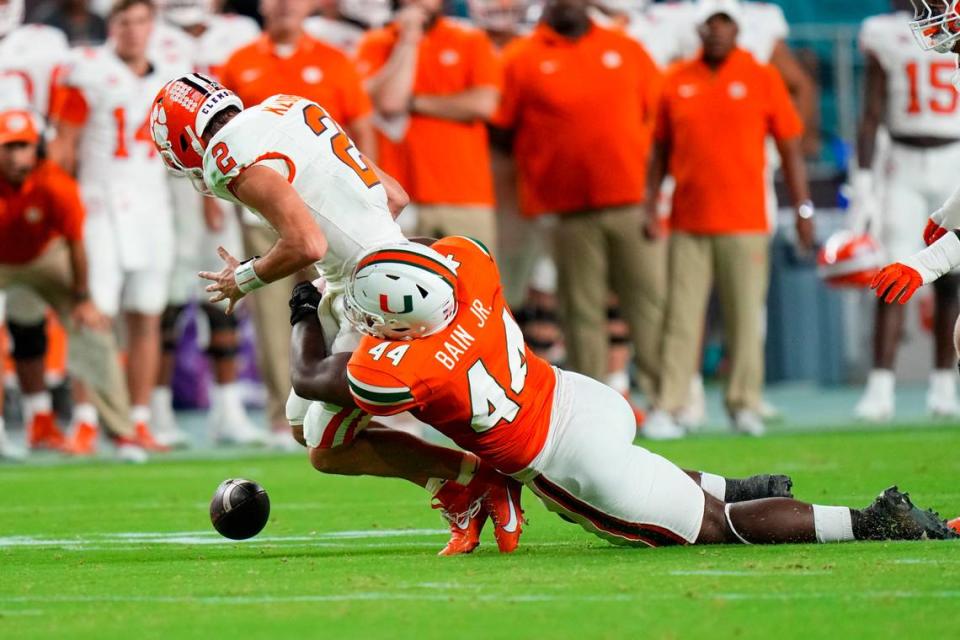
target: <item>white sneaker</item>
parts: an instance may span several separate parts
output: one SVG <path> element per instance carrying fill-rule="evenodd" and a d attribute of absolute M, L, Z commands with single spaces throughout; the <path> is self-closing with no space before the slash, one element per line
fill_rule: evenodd
<path fill-rule="evenodd" d="M 149 456 L 145 449 L 133 443 L 124 442 L 116 445 L 115 450 L 116 459 L 122 462 L 137 464 L 142 464 L 148 461 Z"/>
<path fill-rule="evenodd" d="M 268 435 L 264 430 L 257 428 L 249 418 L 243 405 L 233 406 L 226 405 L 212 410 L 209 419 L 211 426 L 212 439 L 215 443 L 226 444 L 251 445 L 263 445 L 268 444 L 269 439 Z"/>
<path fill-rule="evenodd" d="M 767 400 L 762 398 L 758 412 L 760 416 L 765 422 L 778 421 L 783 418 L 781 411 L 774 405 Z"/>
<path fill-rule="evenodd" d="M 642 437 L 652 440 L 674 440 L 683 438 L 686 434 L 685 430 L 677 424 L 670 414 L 661 410 L 656 410 L 648 414 L 639 433 Z"/>
<path fill-rule="evenodd" d="M 27 455 L 25 450 L 14 445 L 5 430 L 0 430 L 0 460 L 15 462 L 23 461 Z"/>
<path fill-rule="evenodd" d="M 190 446 L 191 440 L 188 434 L 178 426 L 172 406 L 172 393 L 170 387 L 156 387 L 152 393 L 150 405 L 151 413 L 151 431 L 158 444 L 171 448 L 184 448 Z"/>
<path fill-rule="evenodd" d="M 893 418 L 895 411 L 895 380 L 894 373 L 889 370 L 878 369 L 870 372 L 864 392 L 854 411 L 855 417 L 859 420 L 876 423 L 889 422 Z"/>
<path fill-rule="evenodd" d="M 960 415 L 960 403 L 958 403 L 956 387 L 956 373 L 952 370 L 936 370 L 931 373 L 929 386 L 926 400 L 928 413 L 935 418 L 948 418 Z"/>
<path fill-rule="evenodd" d="M 698 431 L 706 424 L 707 417 L 705 392 L 703 380 L 702 376 L 698 374 L 692 378 L 688 395 L 687 404 L 681 409 L 676 418 L 676 422 L 689 430 Z"/>
<path fill-rule="evenodd" d="M 756 437 L 763 437 L 766 433 L 766 428 L 759 413 L 755 411 L 747 409 L 741 409 L 736 412 L 732 419 L 732 425 L 735 431 L 741 434 Z"/>

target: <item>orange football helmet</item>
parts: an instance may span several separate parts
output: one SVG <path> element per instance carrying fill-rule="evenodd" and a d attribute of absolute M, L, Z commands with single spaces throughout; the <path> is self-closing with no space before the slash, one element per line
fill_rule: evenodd
<path fill-rule="evenodd" d="M 830 286 L 868 288 L 884 263 L 884 256 L 880 245 L 868 234 L 859 234 L 849 231 L 840 231 L 830 237 L 818 255 L 818 273 Z"/>
<path fill-rule="evenodd" d="M 205 144 L 202 137 L 207 126 L 214 117 L 225 109 L 233 107 L 243 111 L 243 104 L 238 96 L 215 81 L 199 73 L 191 73 L 169 82 L 160 90 L 154 100 L 150 115 L 150 131 L 155 145 L 168 170 L 173 174 L 188 177 L 199 192 L 208 193 L 204 184 L 202 167 Z"/>

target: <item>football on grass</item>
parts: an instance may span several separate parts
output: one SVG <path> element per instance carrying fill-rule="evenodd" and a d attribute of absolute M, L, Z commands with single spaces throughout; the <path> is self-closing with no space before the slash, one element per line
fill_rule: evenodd
<path fill-rule="evenodd" d="M 244 479 L 227 479 L 219 485 L 211 501 L 210 508 L 210 518 L 215 529 L 226 538 L 237 540 L 249 539 L 257 535 L 267 523 L 270 511 L 270 502 L 266 490 L 257 483 Z"/>

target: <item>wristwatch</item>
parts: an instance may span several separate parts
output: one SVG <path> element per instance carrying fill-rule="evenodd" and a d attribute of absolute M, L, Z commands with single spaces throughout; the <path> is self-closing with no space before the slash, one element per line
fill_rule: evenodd
<path fill-rule="evenodd" d="M 800 204 L 797 208 L 797 215 L 801 218 L 807 220 L 812 219 L 815 214 L 815 206 L 811 200 L 807 200 Z"/>

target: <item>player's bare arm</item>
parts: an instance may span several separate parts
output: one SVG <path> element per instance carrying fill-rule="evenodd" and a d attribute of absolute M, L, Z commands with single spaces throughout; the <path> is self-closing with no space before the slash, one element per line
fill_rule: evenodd
<path fill-rule="evenodd" d="M 68 250 L 72 274 L 72 293 L 74 306 L 71 311 L 71 318 L 73 322 L 82 327 L 94 330 L 107 330 L 110 326 L 110 320 L 98 310 L 90 298 L 87 255 L 83 239 L 68 241 Z"/>
<path fill-rule="evenodd" d="M 50 159 L 70 174 L 75 176 L 77 165 L 76 159 L 83 127 L 60 121 L 56 126 L 56 136 L 48 146 L 48 155 Z"/>
<path fill-rule="evenodd" d="M 776 142 L 782 161 L 782 169 L 791 199 L 794 205 L 796 214 L 796 226 L 798 247 L 804 251 L 812 250 L 815 240 L 815 232 L 813 220 L 813 208 L 810 202 L 810 195 L 807 177 L 807 172 L 802 150 L 802 142 L 800 136 Z"/>
<path fill-rule="evenodd" d="M 500 95 L 499 91 L 493 87 L 474 87 L 461 92 L 450 95 L 437 95 L 419 94 L 412 97 L 410 103 L 410 112 L 432 117 L 468 123 L 478 120 L 486 121 L 492 118 L 498 107 Z"/>
<path fill-rule="evenodd" d="M 253 267 L 256 277 L 264 283 L 274 282 L 308 267 L 323 258 L 327 250 L 327 241 L 302 199 L 285 177 L 269 167 L 254 165 L 239 175 L 232 184 L 233 191 L 237 199 L 247 206 L 259 212 L 278 233 L 279 238 L 267 254 L 254 260 Z M 227 313 L 232 313 L 236 304 L 245 294 L 238 283 L 235 271 L 242 264 L 221 247 L 220 254 L 226 264 L 224 269 L 218 273 L 200 272 L 200 277 L 214 282 L 205 289 L 214 295 L 209 299 L 212 303 L 229 300 Z"/>
<path fill-rule="evenodd" d="M 394 18 L 399 32 L 399 36 L 387 61 L 377 74 L 368 79 L 365 86 L 378 112 L 386 118 L 408 114 L 410 100 L 412 95 L 418 57 L 418 49 L 428 17 L 425 11 L 417 5 L 410 5 L 399 11 Z"/>
<path fill-rule="evenodd" d="M 781 39 L 775 46 L 770 59 L 770 64 L 777 69 L 785 83 L 797 110 L 804 124 L 804 130 L 813 137 L 818 130 L 817 121 L 817 99 L 816 90 L 813 80 L 797 59 L 786 43 Z"/>

